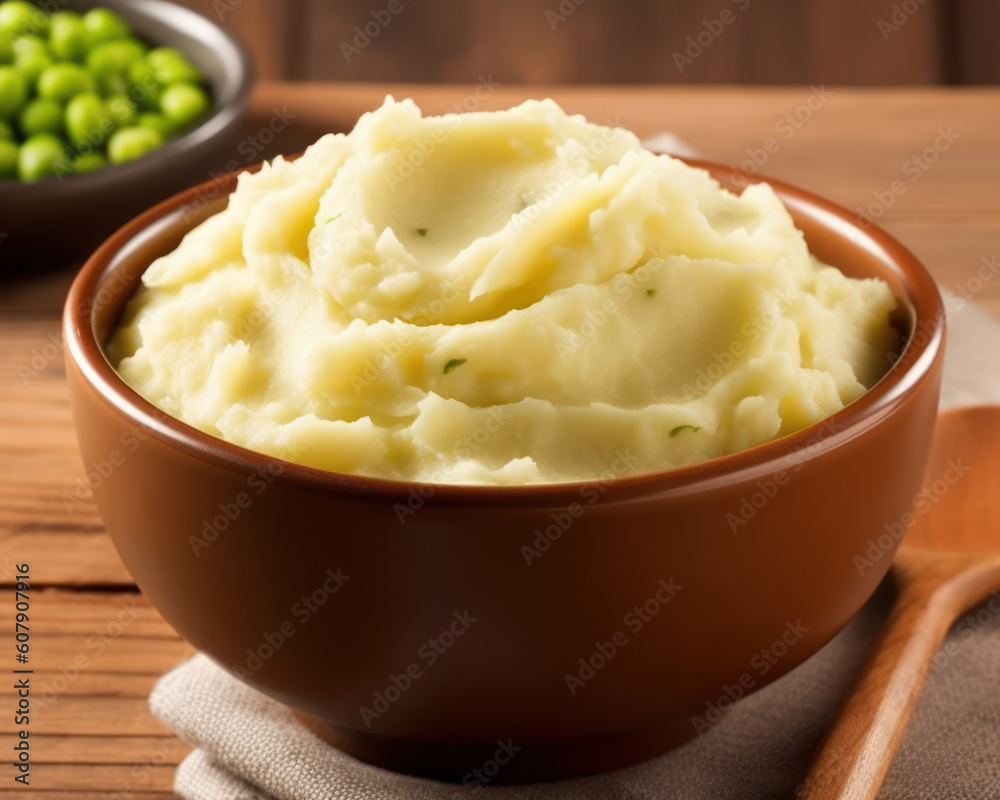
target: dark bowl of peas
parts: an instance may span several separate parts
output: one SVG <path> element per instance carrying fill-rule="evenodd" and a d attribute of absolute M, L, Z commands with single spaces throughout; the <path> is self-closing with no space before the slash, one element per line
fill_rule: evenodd
<path fill-rule="evenodd" d="M 0 277 L 80 261 L 119 226 L 153 204 L 222 170 L 238 147 L 252 84 L 252 64 L 244 47 L 229 32 L 191 10 L 159 0 L 0 0 Z"/>

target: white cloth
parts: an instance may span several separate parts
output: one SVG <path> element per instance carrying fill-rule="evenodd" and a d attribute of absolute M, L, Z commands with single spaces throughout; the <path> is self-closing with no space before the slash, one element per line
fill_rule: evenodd
<path fill-rule="evenodd" d="M 287 708 L 244 685 L 201 654 L 193 657 L 160 680 L 149 699 L 153 713 L 195 748 L 176 772 L 175 791 L 188 800 L 280 800 L 452 800 L 479 791 L 493 800 L 580 800 L 586 798 L 667 799 L 792 797 L 821 735 L 832 720 L 839 699 L 849 686 L 885 616 L 890 596 L 884 586 L 847 628 L 817 655 L 782 679 L 739 702 L 718 725 L 685 746 L 643 764 L 594 777 L 528 786 L 469 788 L 400 775 L 366 765 L 320 741 L 294 720 Z M 959 650 L 931 675 L 903 747 L 879 796 L 880 800 L 910 800 L 914 798 L 1000 798 L 1000 620 L 972 612 L 961 630 L 977 633 L 953 637 Z M 976 305 L 949 297 L 949 337 L 942 405 L 1000 404 L 1000 323 Z"/>

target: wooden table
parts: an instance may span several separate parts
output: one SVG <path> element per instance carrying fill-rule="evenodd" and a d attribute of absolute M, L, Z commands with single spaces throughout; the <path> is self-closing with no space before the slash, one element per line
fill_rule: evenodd
<path fill-rule="evenodd" d="M 71 501 L 85 472 L 76 448 L 64 379 L 59 323 L 60 306 L 74 270 L 0 284 L 0 616 L 3 620 L 0 668 L 14 668 L 13 616 L 16 564 L 31 563 L 32 766 L 29 791 L 36 800 L 150 799 L 170 797 L 173 769 L 188 749 L 148 714 L 145 698 L 158 677 L 192 652 L 143 598 L 114 551 L 92 500 Z M 676 88 L 536 89 L 482 85 L 475 87 L 395 87 L 396 97 L 413 96 L 428 114 L 454 108 L 500 109 L 528 97 L 554 96 L 569 110 L 635 130 L 643 138 L 669 128 L 706 157 L 739 164 L 810 189 L 853 209 L 862 207 L 919 255 L 943 287 L 966 293 L 1000 316 L 1000 90 L 904 90 Z M 369 85 L 263 84 L 256 91 L 246 139 L 232 156 L 239 166 L 280 151 L 295 152 L 326 131 L 349 129 L 361 113 L 378 105 L 388 87 Z M 9 763 L 17 697 L 9 679 L 0 688 L 0 741 Z M 15 787 L 11 765 L 0 769 L 0 795 Z"/>

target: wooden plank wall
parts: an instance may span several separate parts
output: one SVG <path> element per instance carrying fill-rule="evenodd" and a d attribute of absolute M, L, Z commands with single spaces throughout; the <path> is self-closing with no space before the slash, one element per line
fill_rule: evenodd
<path fill-rule="evenodd" d="M 185 4 L 239 31 L 256 56 L 261 79 L 435 82 L 469 82 L 487 74 L 504 83 L 685 83 L 899 85 L 998 82 L 1000 67 L 994 51 L 1000 28 L 1000 4 L 993 0 L 632 0 L 476 0 L 180 0 Z"/>
<path fill-rule="evenodd" d="M 954 83 L 1000 83 L 1000 60 L 997 56 L 997 47 L 1000 40 L 1000 4 L 995 0 L 956 0 L 952 7 L 954 12 L 953 33 L 950 43 L 950 60 L 953 64 Z"/>

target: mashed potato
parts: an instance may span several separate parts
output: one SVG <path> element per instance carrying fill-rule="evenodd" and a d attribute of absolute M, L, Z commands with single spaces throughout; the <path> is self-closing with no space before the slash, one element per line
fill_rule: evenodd
<path fill-rule="evenodd" d="M 255 174 L 243 174 L 227 208 L 190 232 L 176 250 L 152 263 L 110 346 L 110 357 L 124 379 L 153 404 L 198 429 L 245 447 L 314 467 L 371 476 L 431 482 L 510 484 L 571 481 L 663 469 L 743 450 L 821 420 L 860 396 L 881 377 L 900 341 L 888 318 L 896 303 L 885 282 L 849 278 L 813 258 L 787 212 L 767 184 L 750 186 L 739 196 L 723 190 L 705 172 L 643 150 L 633 134 L 566 115 L 553 101 L 530 101 L 508 111 L 424 117 L 413 102 L 388 99 L 380 109 L 362 117 L 350 135 L 326 135 L 292 163 L 279 158 Z"/>

